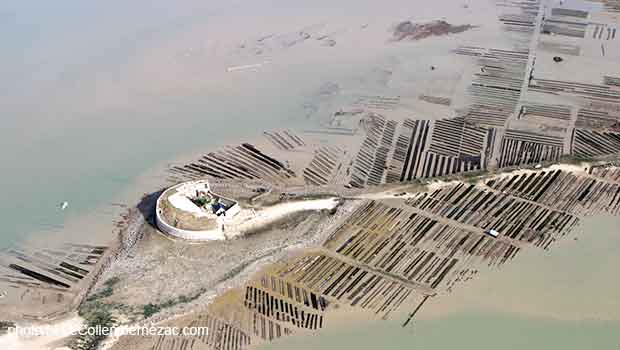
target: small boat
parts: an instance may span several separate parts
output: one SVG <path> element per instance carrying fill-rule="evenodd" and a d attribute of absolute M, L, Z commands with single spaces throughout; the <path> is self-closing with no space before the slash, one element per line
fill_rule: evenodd
<path fill-rule="evenodd" d="M 488 235 L 493 237 L 496 238 L 499 236 L 499 232 L 493 229 L 490 229 L 483 231 Z"/>
<path fill-rule="evenodd" d="M 60 207 L 61 210 L 65 210 L 68 206 L 68 202 L 66 201 L 65 201 L 61 203 L 59 207 Z"/>
<path fill-rule="evenodd" d="M 258 63 L 256 64 L 252 64 L 236 66 L 229 67 L 227 68 L 227 72 L 231 72 L 245 70 L 259 68 L 263 65 L 262 63 Z"/>
<path fill-rule="evenodd" d="M 0 299 L 4 298 L 6 297 L 8 293 L 6 291 L 2 291 L 1 293 L 0 291 Z"/>

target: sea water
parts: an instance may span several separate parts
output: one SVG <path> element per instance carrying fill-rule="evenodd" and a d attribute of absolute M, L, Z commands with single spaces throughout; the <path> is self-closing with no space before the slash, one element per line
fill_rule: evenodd
<path fill-rule="evenodd" d="M 406 349 L 447 350 L 456 348 L 466 350 L 519 349 L 613 349 L 620 349 L 620 282 L 617 277 L 617 268 L 620 264 L 620 219 L 616 217 L 585 218 L 583 225 L 548 252 L 538 249 L 531 249 L 500 269 L 481 272 L 478 277 L 455 289 L 452 295 L 429 300 L 406 329 L 401 326 L 406 317 L 404 313 L 386 321 L 371 320 L 371 316 L 355 315 L 350 323 L 337 322 L 336 326 L 319 332 L 318 335 L 290 337 L 259 347 L 263 349 L 359 349 Z M 325 324 L 329 325 L 329 314 Z"/>
<path fill-rule="evenodd" d="M 29 239 L 39 240 L 51 232 L 57 232 L 57 239 L 104 240 L 109 239 L 110 223 L 118 214 L 109 204 L 123 198 L 130 206 L 142 192 L 155 189 L 138 183 L 141 176 L 164 177 L 151 169 L 161 169 L 181 155 L 216 149 L 222 145 L 259 137 L 264 129 L 317 127 L 317 118 L 325 119 L 344 104 L 338 104 L 340 96 L 351 101 L 357 93 L 415 98 L 427 84 L 416 84 L 418 74 L 428 76 L 430 64 L 438 64 L 437 77 L 454 65 L 449 51 L 457 44 L 454 38 L 428 39 L 425 45 L 391 43 L 389 27 L 399 20 L 444 18 L 476 24 L 485 23 L 486 30 L 473 30 L 460 35 L 458 43 L 466 43 L 475 38 L 488 43 L 501 37 L 501 32 L 487 29 L 497 25 L 495 7 L 483 0 L 469 1 L 476 11 L 441 0 L 428 7 L 425 1 L 395 0 L 390 7 L 376 1 L 343 1 L 337 5 L 327 0 L 300 3 L 281 0 L 261 0 L 252 2 L 187 0 L 181 3 L 163 0 L 87 2 L 76 0 L 42 1 L 28 0 L 4 0 L 0 6 L 0 166 L 0 248 Z M 336 46 L 327 47 L 317 38 L 324 33 L 337 40 Z M 315 37 L 299 42 L 300 32 L 311 32 Z M 228 67 L 249 66 L 257 68 L 228 72 Z M 432 79 L 439 89 L 445 85 L 440 79 Z M 339 86 L 335 94 L 324 86 Z M 58 207 L 65 201 L 69 204 L 64 211 Z"/>
<path fill-rule="evenodd" d="M 300 350 L 323 349 L 347 349 L 368 350 L 383 349 L 387 350 L 408 349 L 441 350 L 461 349 L 466 350 L 488 350 L 503 349 L 507 350 L 528 349 L 537 350 L 556 349 L 571 350 L 594 349 L 618 349 L 620 342 L 618 335 L 620 322 L 590 321 L 563 321 L 545 318 L 537 318 L 508 314 L 482 313 L 459 313 L 436 319 L 419 321 L 405 329 L 397 322 L 391 321 L 356 324 L 349 327 L 322 331 L 321 336 L 304 336 L 277 341 L 271 344 L 261 346 L 260 349 L 295 349 Z"/>
<path fill-rule="evenodd" d="M 110 238 L 110 232 L 99 232 L 100 227 L 106 229 L 118 213 L 109 204 L 120 198 L 134 200 L 145 191 L 157 188 L 141 188 L 136 182 L 139 177 L 155 167 L 161 168 L 181 155 L 216 149 L 227 144 L 259 137 L 264 130 L 287 128 L 301 129 L 316 124 L 308 119 L 308 104 L 324 82 L 352 73 L 345 61 L 332 65 L 307 65 L 303 56 L 290 58 L 279 56 L 281 49 L 275 48 L 269 57 L 260 57 L 239 47 L 245 41 L 270 32 L 250 32 L 242 25 L 254 9 L 259 13 L 262 5 L 240 7 L 226 2 L 190 1 L 182 5 L 167 1 L 85 3 L 81 1 L 65 0 L 48 3 L 37 1 L 7 0 L 0 7 L 0 53 L 3 58 L 0 67 L 0 185 L 0 248 L 55 232 L 61 236 L 69 223 L 90 216 L 79 232 L 70 238 L 90 241 L 95 235 L 103 242 Z M 257 70 L 226 73 L 226 67 L 230 65 L 264 62 L 276 59 Z M 297 30 L 304 22 L 288 27 L 291 32 Z M 59 207 L 65 201 L 69 204 L 64 211 Z M 152 176 L 159 176 L 164 184 L 162 171 Z M 297 11 L 292 7 L 283 10 Z"/>

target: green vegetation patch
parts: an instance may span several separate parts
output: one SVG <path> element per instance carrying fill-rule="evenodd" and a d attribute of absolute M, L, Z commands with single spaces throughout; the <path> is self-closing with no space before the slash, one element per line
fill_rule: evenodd
<path fill-rule="evenodd" d="M 143 306 L 143 315 L 145 319 L 148 318 L 164 309 L 173 307 L 177 305 L 191 302 L 195 300 L 207 290 L 202 288 L 197 292 L 191 296 L 182 295 L 176 298 L 169 299 L 160 304 L 156 304 L 150 303 Z"/>
<path fill-rule="evenodd" d="M 69 348 L 76 350 L 97 350 L 100 344 L 107 336 L 103 330 L 106 329 L 110 329 L 117 324 L 117 322 L 110 310 L 103 308 L 98 308 L 86 313 L 80 311 L 80 315 L 84 318 L 86 323 L 83 327 L 81 332 L 73 339 L 69 345 Z"/>
<path fill-rule="evenodd" d="M 110 296 L 114 293 L 113 287 L 120 282 L 120 278 L 116 277 L 112 277 L 103 283 L 104 288 L 99 292 L 92 295 L 86 298 L 86 302 L 96 301 L 96 300 L 105 298 Z"/>

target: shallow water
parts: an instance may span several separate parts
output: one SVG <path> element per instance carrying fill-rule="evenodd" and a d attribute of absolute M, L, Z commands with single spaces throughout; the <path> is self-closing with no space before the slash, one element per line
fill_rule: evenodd
<path fill-rule="evenodd" d="M 169 39 L 192 35 L 191 26 L 196 23 L 209 22 L 211 13 L 217 13 L 218 4 L 177 6 L 168 2 L 145 2 L 140 5 L 120 2 L 87 5 L 82 2 L 63 0 L 49 7 L 33 1 L 9 1 L 2 13 L 4 33 L 12 33 L 0 45 L 3 57 L 0 107 L 3 123 L 0 133 L 0 161 L 3 165 L 0 211 L 4 227 L 0 235 L 0 249 L 33 234 L 51 230 L 62 231 L 66 221 L 82 217 L 96 210 L 102 213 L 101 221 L 111 222 L 108 204 L 124 192 L 131 192 L 137 177 L 153 167 L 199 148 L 214 148 L 225 142 L 258 136 L 263 129 L 305 126 L 303 99 L 320 86 L 324 77 L 308 74 L 299 67 L 282 67 L 281 75 L 238 74 L 219 86 L 210 82 L 214 70 L 218 70 L 217 80 L 222 78 L 220 62 L 213 68 L 211 62 L 183 62 L 179 57 L 196 42 L 167 48 Z M 64 211 L 59 211 L 59 204 L 67 200 L 70 206 Z M 157 80 L 159 75 L 175 76 L 168 81 Z M 202 65 L 205 71 L 199 76 L 193 75 Z M 148 65 L 152 71 L 135 71 Z M 171 62 L 159 62 L 158 54 Z M 93 235 L 87 228 L 85 235 Z"/>
<path fill-rule="evenodd" d="M 529 318 L 508 314 L 482 313 L 459 313 L 438 319 L 418 321 L 413 327 L 402 328 L 399 322 L 391 321 L 380 321 L 354 325 L 346 328 L 323 331 L 320 336 L 305 336 L 281 340 L 258 348 L 263 350 L 271 349 L 275 350 L 294 349 L 298 350 L 325 349 L 389 350 L 402 349 L 446 350 L 455 349 L 472 350 L 553 349 L 572 350 L 595 349 L 616 349 L 620 347 L 619 322 L 585 321 L 561 321 L 550 319 Z"/>
<path fill-rule="evenodd" d="M 316 93 L 325 82 L 344 82 L 344 89 L 398 93 L 400 87 L 416 97 L 416 75 L 432 61 L 441 68 L 453 59 L 445 54 L 458 42 L 448 37 L 436 57 L 417 45 L 385 46 L 385 39 L 372 41 L 362 34 L 328 51 L 320 48 L 275 51 L 257 61 L 270 60 L 263 70 L 225 75 L 226 66 L 256 63 L 258 58 L 239 48 L 244 42 L 272 32 L 291 33 L 325 21 L 334 25 L 330 30 L 346 32 L 382 18 L 377 31 L 389 38 L 387 22 L 417 17 L 428 20 L 444 16 L 458 18 L 455 23 L 473 23 L 472 15 L 450 1 L 437 1 L 433 7 L 419 1 L 349 1 L 335 7 L 331 0 L 302 4 L 285 1 L 257 1 L 250 4 L 238 2 L 187 1 L 181 6 L 171 1 L 109 1 L 100 3 L 69 0 L 46 2 L 27 0 L 4 0 L 0 9 L 0 122 L 0 181 L 0 217 L 3 221 L 0 248 L 54 231 L 66 238 L 69 225 L 74 239 L 107 241 L 111 222 L 117 212 L 108 205 L 119 198 L 132 200 L 150 188 L 140 182 L 146 173 L 152 185 L 163 181 L 160 174 L 148 172 L 180 156 L 260 134 L 265 129 L 316 125 L 316 120 L 306 120 L 307 105 L 325 103 Z M 411 345 L 434 350 L 457 346 L 474 349 L 547 348 L 582 349 L 593 343 L 599 349 L 617 349 L 620 312 L 617 270 L 620 246 L 615 218 L 587 225 L 577 241 L 563 241 L 550 253 L 528 252 L 504 270 L 491 272 L 421 314 L 413 329 L 401 329 L 399 321 L 358 324 L 350 328 L 326 331 L 320 337 L 287 339 L 273 348 L 341 348 L 355 345 L 359 348 L 400 348 Z M 494 20 L 491 1 L 469 1 L 470 9 L 486 3 L 485 16 Z M 489 41 L 498 39 L 492 25 L 481 28 Z M 395 71 L 388 85 L 383 83 L 381 72 L 385 68 Z M 62 200 L 70 203 L 66 211 L 57 209 Z"/>
<path fill-rule="evenodd" d="M 597 217 L 584 220 L 583 225 L 563 241 L 559 242 L 551 251 L 530 250 L 499 270 L 480 272 L 479 277 L 456 289 L 451 295 L 437 299 L 431 299 L 417 315 L 415 320 L 405 329 L 400 327 L 406 316 L 397 317 L 389 321 L 373 321 L 344 323 L 313 336 L 291 337 L 259 348 L 264 349 L 393 349 L 421 349 L 438 350 L 458 348 L 466 350 L 507 349 L 620 349 L 620 286 L 617 269 L 620 264 L 620 217 Z"/>
<path fill-rule="evenodd" d="M 6 0 L 0 8 L 0 116 L 2 123 L 0 130 L 0 210 L 3 226 L 0 236 L 0 249 L 32 236 L 38 238 L 52 230 L 62 235 L 68 224 L 90 215 L 89 222 L 100 228 L 117 214 L 108 204 L 120 198 L 134 200 L 147 188 L 138 184 L 138 177 L 183 155 L 217 147 L 222 144 L 259 136 L 264 129 L 300 128 L 317 122 L 306 118 L 312 110 L 323 119 L 356 93 L 379 93 L 417 96 L 420 88 L 441 89 L 443 84 L 420 87 L 415 76 L 428 75 L 430 62 L 447 67 L 444 74 L 439 68 L 437 74 L 451 76 L 449 50 L 457 44 L 453 37 L 430 43 L 434 50 L 415 44 L 389 44 L 389 25 L 404 19 L 453 18 L 455 22 L 488 23 L 487 30 L 474 30 L 458 36 L 461 44 L 477 36 L 486 42 L 502 39 L 498 31 L 488 30 L 496 25 L 494 4 L 486 0 L 471 1 L 468 10 L 447 0 L 427 6 L 421 1 L 394 0 L 389 3 L 356 1 L 297 3 L 280 0 L 261 0 L 250 3 L 219 1 L 109 1 L 102 3 L 62 0 L 50 4 L 32 0 Z M 334 47 L 324 47 L 315 39 L 293 45 L 284 44 L 299 35 L 300 30 L 331 34 L 339 43 Z M 341 96 L 321 96 L 320 86 L 332 81 L 341 85 Z M 226 74 L 226 66 L 265 63 L 260 69 Z M 108 239 L 109 235 L 89 227 L 80 232 L 82 237 Z M 273 34 L 275 39 L 257 52 L 257 39 Z M 63 212 L 57 207 L 66 200 L 70 206 Z"/>

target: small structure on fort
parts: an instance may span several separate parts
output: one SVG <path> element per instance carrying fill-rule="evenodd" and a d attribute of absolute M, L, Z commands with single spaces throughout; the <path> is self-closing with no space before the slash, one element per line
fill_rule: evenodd
<path fill-rule="evenodd" d="M 212 193 L 208 181 L 204 180 L 185 182 L 174 186 L 164 191 L 158 199 L 156 207 L 156 224 L 161 231 L 176 237 L 194 240 L 222 240 L 227 238 L 224 234 L 226 223 L 241 211 L 237 201 Z"/>

